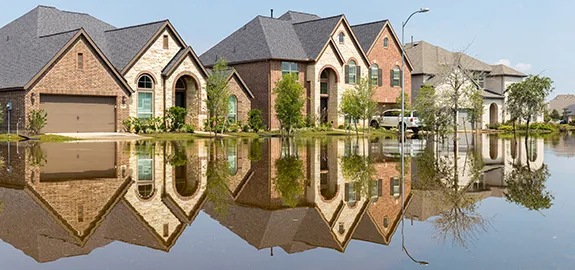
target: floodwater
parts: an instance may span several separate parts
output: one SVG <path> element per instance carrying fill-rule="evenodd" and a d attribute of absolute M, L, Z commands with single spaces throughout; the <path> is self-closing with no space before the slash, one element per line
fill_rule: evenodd
<path fill-rule="evenodd" d="M 575 137 L 559 136 L 513 140 L 483 135 L 461 135 L 454 141 L 451 137 L 441 143 L 430 139 L 407 140 L 405 155 L 405 180 L 401 180 L 400 145 L 396 139 L 376 138 L 318 138 L 283 141 L 279 139 L 170 141 L 47 143 L 14 143 L 0 145 L 0 269 L 359 269 L 573 269 L 575 265 L 575 178 Z"/>

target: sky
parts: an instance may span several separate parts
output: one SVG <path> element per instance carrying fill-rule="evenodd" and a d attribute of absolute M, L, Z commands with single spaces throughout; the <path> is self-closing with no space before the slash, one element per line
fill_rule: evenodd
<path fill-rule="evenodd" d="M 87 13 L 117 27 L 121 27 L 168 19 L 187 43 L 200 55 L 208 49 L 258 15 L 269 16 L 272 8 L 276 18 L 288 10 L 293 10 L 317 14 L 322 17 L 344 14 L 352 25 L 385 19 L 389 19 L 397 33 L 401 36 L 401 23 L 414 11 L 424 7 L 431 8 L 430 12 L 414 16 L 405 29 L 405 42 L 422 40 L 453 51 L 460 51 L 466 48 L 466 53 L 489 64 L 502 63 L 528 74 L 540 74 L 550 77 L 554 82 L 555 90 L 551 98 L 558 94 L 575 94 L 575 77 L 571 73 L 571 61 L 575 60 L 573 27 L 575 27 L 575 1 L 543 0 L 486 0 L 473 2 L 457 0 L 426 0 L 392 1 L 377 0 L 345 1 L 292 0 L 288 1 L 258 0 L 235 1 L 231 0 L 198 0 L 194 1 L 174 0 L 165 1 L 133 0 L 112 1 L 108 0 L 50 0 L 40 1 L 26 0 L 6 1 L 0 10 L 0 26 L 5 25 L 39 5 L 55 6 L 59 9 Z"/>

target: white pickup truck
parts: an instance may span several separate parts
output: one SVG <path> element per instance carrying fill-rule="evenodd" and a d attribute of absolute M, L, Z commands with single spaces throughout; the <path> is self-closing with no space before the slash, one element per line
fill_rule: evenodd
<path fill-rule="evenodd" d="M 370 123 L 370 127 L 377 128 L 382 127 L 387 129 L 394 128 L 400 129 L 401 115 L 401 109 L 393 109 L 391 110 L 387 110 L 380 114 L 373 117 Z M 412 111 L 406 110 L 406 114 L 403 124 L 406 130 L 411 130 L 416 134 L 422 127 L 420 122 L 416 111 Z"/>

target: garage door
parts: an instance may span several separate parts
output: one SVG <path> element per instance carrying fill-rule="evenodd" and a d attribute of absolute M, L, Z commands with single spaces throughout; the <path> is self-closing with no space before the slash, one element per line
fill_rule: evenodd
<path fill-rule="evenodd" d="M 47 112 L 47 125 L 41 130 L 45 133 L 88 132 L 115 132 L 115 105 L 116 101 L 115 97 L 72 96 L 56 95 L 40 95 L 40 107 Z"/>

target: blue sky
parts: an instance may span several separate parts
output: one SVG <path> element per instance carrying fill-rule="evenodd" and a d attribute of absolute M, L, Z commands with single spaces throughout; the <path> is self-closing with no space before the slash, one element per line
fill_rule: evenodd
<path fill-rule="evenodd" d="M 322 1 L 300 0 L 281 1 L 263 0 L 247 1 L 202 0 L 188 1 L 178 0 L 164 1 L 165 5 L 157 5 L 162 1 L 136 0 L 109 1 L 105 0 L 47 0 L 43 1 L 20 0 L 6 2 L 0 10 L 0 25 L 6 24 L 40 4 L 57 7 L 61 9 L 88 13 L 117 27 L 127 26 L 165 19 L 169 19 L 184 39 L 200 54 L 259 14 L 268 16 L 272 7 L 277 17 L 289 9 L 313 13 L 325 17 L 344 13 L 352 25 L 389 18 L 399 35 L 402 21 L 413 11 L 423 7 L 431 7 L 431 12 L 414 17 L 406 28 L 406 42 L 414 35 L 414 40 L 424 40 L 450 50 L 461 50 L 471 44 L 466 53 L 490 64 L 501 62 L 529 74 L 541 74 L 551 77 L 555 83 L 555 94 L 575 93 L 575 77 L 571 72 L 570 61 L 575 60 L 573 46 L 575 39 L 573 35 L 575 1 L 493 0 L 476 1 L 470 5 L 468 1 L 452 0 L 434 0 L 387 1 L 379 0 L 347 1 Z"/>

